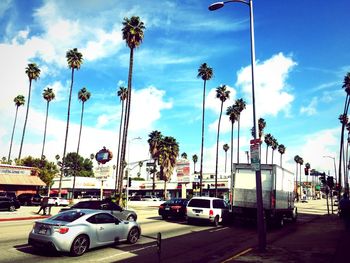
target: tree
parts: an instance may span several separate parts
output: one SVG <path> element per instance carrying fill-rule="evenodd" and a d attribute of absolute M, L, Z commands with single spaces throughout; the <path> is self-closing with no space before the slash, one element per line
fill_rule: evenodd
<path fill-rule="evenodd" d="M 75 152 L 70 152 L 72 153 L 67 153 L 64 163 L 65 163 L 65 176 L 71 176 L 73 177 L 75 175 L 81 177 L 94 177 L 93 168 L 93 164 L 90 158 L 84 158 Z"/>
<path fill-rule="evenodd" d="M 282 156 L 285 152 L 286 148 L 283 144 L 279 144 L 281 145 L 278 145 L 278 151 L 280 154 L 280 165 L 282 168 Z"/>
<path fill-rule="evenodd" d="M 199 193 L 201 197 L 202 195 L 202 187 L 203 167 L 203 157 L 204 137 L 204 133 L 205 113 L 205 102 L 206 86 L 206 82 L 212 78 L 213 76 L 213 69 L 206 64 L 208 63 L 203 63 L 199 68 L 197 78 L 201 77 L 204 82 L 203 85 L 203 96 L 202 105 L 203 103 L 202 110 L 202 125 L 201 144 L 201 154 L 200 159 L 201 157 L 200 164 L 200 191 Z"/>
<path fill-rule="evenodd" d="M 272 142 L 271 146 L 272 150 L 272 159 L 271 164 L 273 164 L 274 151 L 277 149 L 279 144 L 278 143 L 277 139 L 274 137 L 272 137 Z"/>
<path fill-rule="evenodd" d="M 154 161 L 154 168 L 155 168 L 156 164 L 156 163 L 159 159 L 159 149 L 161 142 L 163 139 L 163 135 L 157 130 L 153 131 L 149 134 L 148 145 L 149 143 L 149 150 L 151 157 Z M 155 177 L 156 169 L 154 169 L 153 170 L 153 176 L 152 193 L 154 196 L 155 186 Z"/>
<path fill-rule="evenodd" d="M 266 127 L 266 122 L 263 118 L 259 118 L 258 121 L 258 137 L 260 141 L 261 144 L 261 140 L 264 134 L 264 130 Z M 260 151 L 259 153 L 260 155 L 260 159 L 261 157 L 261 147 L 259 147 Z M 256 132 L 255 131 L 254 127 L 253 126 L 252 131 Z M 253 138 L 255 138 L 254 134 L 252 134 Z"/>
<path fill-rule="evenodd" d="M 217 185 L 218 167 L 218 158 L 219 140 L 220 128 L 222 112 L 223 108 L 223 104 L 229 97 L 230 91 L 226 89 L 226 85 L 220 85 L 216 90 L 216 98 L 217 98 L 221 101 L 220 112 L 218 123 L 217 137 L 216 156 L 215 176 L 215 197 L 217 197 Z"/>
<path fill-rule="evenodd" d="M 44 131 L 43 145 L 42 148 L 41 159 L 44 155 L 45 141 L 46 140 L 47 124 L 49 108 L 49 104 L 55 97 L 55 93 L 54 93 L 52 88 L 47 87 L 43 92 L 42 94 L 43 98 L 47 101 L 46 110 L 45 126 Z"/>
<path fill-rule="evenodd" d="M 122 177 L 124 169 L 123 163 L 125 162 L 125 157 L 127 140 L 129 123 L 130 115 L 131 102 L 132 88 L 132 80 L 134 53 L 134 49 L 140 46 L 143 40 L 145 27 L 143 23 L 138 16 L 133 16 L 130 18 L 124 18 L 122 31 L 123 39 L 125 40 L 127 45 L 130 49 L 129 69 L 128 78 L 128 84 L 126 104 L 124 120 L 123 133 L 122 139 L 121 154 L 119 166 L 119 176 Z"/>
<path fill-rule="evenodd" d="M 296 173 L 295 188 L 295 192 L 297 199 L 297 201 L 299 201 L 299 197 L 300 198 L 298 194 L 298 166 L 300 157 L 299 155 L 295 155 L 294 160 L 296 164 Z"/>
<path fill-rule="evenodd" d="M 8 157 L 7 160 L 9 164 L 10 162 L 11 155 L 13 140 L 13 138 L 16 125 L 18 110 L 19 107 L 25 104 L 25 99 L 23 95 L 17 95 L 14 99 L 15 104 L 16 108 L 15 118 L 14 121 L 12 132 L 9 151 Z"/>
<path fill-rule="evenodd" d="M 195 154 L 192 156 L 192 160 L 194 165 L 194 175 L 196 172 L 196 164 L 198 160 L 198 156 Z"/>
<path fill-rule="evenodd" d="M 184 152 L 181 154 L 181 158 L 186 159 L 187 159 L 187 154 L 188 153 Z"/>
<path fill-rule="evenodd" d="M 267 165 L 268 157 L 268 147 L 271 146 L 272 146 L 272 140 L 273 136 L 269 133 L 265 135 L 264 141 L 266 145 L 266 163 Z"/>
<path fill-rule="evenodd" d="M 230 148 L 228 144 L 224 144 L 223 147 L 223 149 L 225 153 L 225 172 L 226 174 L 227 160 L 227 152 L 229 149 Z"/>
<path fill-rule="evenodd" d="M 235 103 L 237 110 L 238 115 L 237 116 L 238 125 L 237 144 L 237 163 L 239 163 L 239 159 L 240 143 L 240 117 L 241 113 L 246 107 L 246 102 L 242 99 L 237 99 L 235 102 Z"/>
<path fill-rule="evenodd" d="M 68 50 L 66 53 L 66 57 L 68 65 L 68 66 L 71 70 L 71 82 L 69 96 L 67 115 L 67 120 L 65 136 L 64 148 L 62 160 L 62 168 L 63 168 L 60 176 L 59 187 L 59 198 L 61 195 L 61 189 L 63 173 L 65 165 L 65 161 L 66 151 L 68 136 L 69 127 L 70 113 L 70 109 L 72 92 L 74 80 L 74 70 L 79 70 L 83 61 L 83 55 L 79 52 L 77 48 L 73 48 L 75 49 Z"/>
<path fill-rule="evenodd" d="M 233 136 L 234 124 L 238 119 L 238 109 L 236 104 L 233 105 L 228 107 L 226 111 L 226 115 L 228 115 L 231 122 L 231 163 L 230 167 L 231 169 L 231 176 L 233 172 Z"/>
<path fill-rule="evenodd" d="M 123 178 L 119 176 L 118 178 L 120 167 L 119 168 L 120 154 L 121 156 L 120 150 L 122 134 L 123 120 L 124 113 L 125 101 L 127 97 L 127 90 L 125 87 L 121 86 L 118 91 L 117 94 L 119 96 L 121 103 L 121 110 L 120 123 L 118 139 L 118 145 L 117 160 L 116 173 L 115 192 L 115 196 L 118 188 L 119 193 L 121 193 L 122 187 L 122 182 Z"/>
<path fill-rule="evenodd" d="M 19 161 L 21 158 L 22 149 L 24 140 L 27 122 L 29 113 L 29 109 L 31 94 L 32 81 L 35 80 L 35 81 L 39 78 L 40 74 L 40 70 L 38 66 L 34 63 L 30 63 L 26 68 L 25 72 L 27 75 L 29 79 L 29 86 L 28 97 L 26 113 L 25 119 L 22 136 L 19 153 L 18 158 Z"/>
<path fill-rule="evenodd" d="M 298 161 L 299 167 L 299 175 L 300 181 L 299 179 L 300 185 L 300 189 L 299 187 L 300 191 L 300 195 L 298 196 L 302 197 L 302 193 L 301 191 L 302 189 L 301 184 L 302 186 L 301 171 L 301 167 L 303 164 L 304 163 L 303 158 L 299 157 Z"/>
<path fill-rule="evenodd" d="M 80 122 L 80 127 L 78 140 L 77 153 L 79 153 L 80 141 L 81 137 L 82 125 L 84 112 L 84 108 L 85 102 L 89 100 L 91 96 L 91 94 L 84 86 L 78 93 L 78 98 L 82 103 L 81 117 Z"/>
<path fill-rule="evenodd" d="M 167 198 L 166 193 L 167 186 L 167 182 L 170 178 L 173 172 L 173 170 L 176 165 L 176 160 L 179 154 L 179 146 L 175 138 L 174 138 L 170 136 L 166 136 L 160 141 L 159 148 L 159 159 L 158 159 L 160 167 L 160 176 L 161 180 L 164 180 L 164 199 L 166 199 Z"/>

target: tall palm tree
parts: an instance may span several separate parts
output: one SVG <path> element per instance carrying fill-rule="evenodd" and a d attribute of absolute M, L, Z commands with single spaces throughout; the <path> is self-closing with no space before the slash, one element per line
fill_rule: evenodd
<path fill-rule="evenodd" d="M 258 121 L 258 137 L 260 141 L 261 144 L 261 140 L 264 134 L 264 130 L 266 127 L 266 122 L 263 118 L 259 118 Z M 261 157 L 261 147 L 259 147 L 260 149 L 260 159 Z M 252 134 L 253 136 L 253 138 L 255 138 L 254 134 Z M 254 131 L 254 126 L 253 129 Z"/>
<path fill-rule="evenodd" d="M 52 88 L 47 87 L 43 92 L 42 94 L 43 98 L 47 101 L 46 110 L 45 126 L 44 131 L 43 145 L 42 148 L 41 159 L 44 155 L 45 141 L 46 140 L 47 124 L 49 108 L 49 104 L 55 97 L 55 93 L 54 93 Z"/>
<path fill-rule="evenodd" d="M 302 189 L 301 184 L 302 186 L 301 171 L 301 166 L 303 165 L 304 161 L 302 157 L 300 157 L 298 161 L 299 166 L 299 170 L 300 184 L 300 197 L 302 197 L 302 193 L 301 191 Z"/>
<path fill-rule="evenodd" d="M 188 153 L 184 152 L 181 154 L 181 158 L 186 159 L 187 159 L 187 154 Z"/>
<path fill-rule="evenodd" d="M 236 122 L 238 118 L 238 110 L 237 105 L 234 104 L 234 105 L 228 107 L 226 111 L 226 115 L 228 115 L 231 123 L 231 153 L 230 170 L 232 176 L 233 170 L 233 133 L 235 120 Z"/>
<path fill-rule="evenodd" d="M 299 201 L 300 196 L 298 194 L 298 166 L 300 157 L 299 155 L 295 155 L 294 160 L 296 164 L 296 170 L 295 185 L 295 194 L 297 198 L 297 201 Z"/>
<path fill-rule="evenodd" d="M 226 85 L 220 85 L 216 90 L 216 98 L 218 98 L 221 102 L 219 119 L 218 123 L 217 138 L 216 155 L 215 182 L 215 197 L 217 197 L 217 185 L 218 167 L 218 158 L 219 140 L 220 128 L 222 112 L 223 108 L 223 104 L 229 97 L 230 92 L 231 91 L 227 90 Z"/>
<path fill-rule="evenodd" d="M 280 165 L 282 168 L 282 155 L 285 154 L 286 147 L 282 144 L 281 143 L 278 147 L 278 151 L 280 154 Z"/>
<path fill-rule="evenodd" d="M 83 118 L 84 112 L 84 108 L 85 102 L 89 100 L 91 96 L 91 94 L 84 86 L 78 93 L 78 98 L 82 103 L 81 117 L 80 122 L 80 127 L 78 140 L 77 153 L 78 155 L 79 153 L 80 143 L 82 127 Z"/>
<path fill-rule="evenodd" d="M 159 150 L 159 156 L 160 174 L 163 181 L 164 179 L 164 199 L 166 199 L 167 198 L 166 193 L 167 186 L 167 182 L 170 178 L 173 172 L 173 170 L 176 165 L 176 160 L 179 153 L 179 146 L 175 138 L 174 138 L 170 136 L 166 136 L 160 141 Z"/>
<path fill-rule="evenodd" d="M 196 172 L 196 164 L 198 160 L 198 156 L 195 154 L 192 156 L 192 160 L 194 165 L 194 175 Z"/>
<path fill-rule="evenodd" d="M 204 134 L 205 114 L 205 106 L 206 86 L 206 82 L 212 78 L 213 76 L 213 69 L 206 64 L 208 63 L 204 63 L 199 67 L 198 71 L 197 78 L 201 78 L 204 82 L 203 83 L 203 90 L 202 109 L 202 116 L 201 145 L 201 152 L 200 159 L 201 157 L 200 164 L 200 186 L 199 195 L 202 196 L 202 187 L 203 167 L 203 156 L 204 138 Z"/>
<path fill-rule="evenodd" d="M 265 135 L 264 141 L 266 145 L 266 163 L 267 165 L 268 157 L 268 147 L 272 145 L 272 140 L 273 136 L 269 133 Z"/>
<path fill-rule="evenodd" d="M 14 99 L 15 104 L 16 108 L 15 118 L 14 121 L 12 133 L 11 138 L 9 152 L 7 161 L 10 162 L 12 146 L 13 142 L 13 138 L 16 124 L 17 119 L 18 109 L 19 107 L 25 104 L 25 97 L 22 95 L 17 95 Z"/>
<path fill-rule="evenodd" d="M 65 136 L 64 149 L 62 159 L 62 168 L 63 168 L 60 176 L 59 187 L 59 198 L 61 195 L 61 189 L 63 173 L 65 165 L 66 148 L 67 146 L 68 135 L 70 116 L 70 109 L 72 92 L 74 80 L 74 72 L 75 70 L 79 70 L 83 61 L 83 55 L 79 52 L 77 48 L 73 48 L 75 49 L 68 50 L 66 53 L 66 57 L 68 65 L 68 66 L 71 70 L 71 82 L 69 96 L 67 115 L 67 120 Z"/>
<path fill-rule="evenodd" d="M 163 136 L 160 131 L 155 130 L 155 131 L 150 132 L 148 141 L 150 154 L 152 159 L 154 159 L 154 168 L 155 168 L 157 160 L 159 163 L 159 149 L 162 139 L 163 141 Z M 152 194 L 154 194 L 155 188 L 155 174 L 156 170 L 157 169 L 153 169 L 153 179 L 152 190 Z"/>
<path fill-rule="evenodd" d="M 22 136 L 19 153 L 18 158 L 19 161 L 21 158 L 22 149 L 24 140 L 27 122 L 29 113 L 29 109 L 31 94 L 32 81 L 35 80 L 35 81 L 39 78 L 41 70 L 39 68 L 35 63 L 30 63 L 26 68 L 25 72 L 27 75 L 29 79 L 29 86 L 28 97 L 26 113 L 25 119 Z"/>
<path fill-rule="evenodd" d="M 240 115 L 242 111 L 246 108 L 246 102 L 241 98 L 242 99 L 237 99 L 235 102 L 236 107 L 237 105 L 238 113 L 238 120 L 237 118 L 238 123 L 238 127 L 237 142 L 237 163 L 239 163 L 239 159 L 240 143 Z"/>
<path fill-rule="evenodd" d="M 346 161 L 343 159 L 345 158 L 344 153 L 344 136 L 345 128 L 348 123 L 348 118 L 347 114 L 341 114 L 338 119 L 342 125 L 341 144 L 340 149 L 341 147 L 340 155 L 339 170 L 343 170 L 344 172 L 344 176 L 346 173 Z M 338 181 L 341 188 L 342 185 L 342 173 L 343 172 L 339 171 L 339 179 Z M 342 166 L 342 160 L 344 160 L 343 167 Z"/>
<path fill-rule="evenodd" d="M 271 164 L 273 164 L 274 151 L 277 149 L 279 144 L 278 143 L 277 139 L 273 137 L 272 142 L 271 149 L 272 147 L 272 159 Z"/>
<path fill-rule="evenodd" d="M 121 184 L 123 179 L 119 177 L 119 173 L 120 167 L 119 168 L 120 157 L 121 153 L 120 152 L 121 143 L 122 135 L 123 119 L 124 113 L 125 101 L 127 97 L 127 90 L 125 87 L 121 86 L 118 91 L 117 94 L 119 96 L 121 103 L 121 110 L 120 123 L 118 139 L 118 143 L 117 162 L 116 171 L 115 178 L 116 176 L 115 187 L 115 194 L 114 192 L 115 196 L 118 188 L 119 193 L 121 193 L 122 188 Z"/>
<path fill-rule="evenodd" d="M 229 149 L 230 148 L 228 144 L 224 144 L 223 147 L 223 149 L 225 153 L 225 172 L 226 174 L 227 162 L 227 152 Z"/>
<path fill-rule="evenodd" d="M 119 176 L 123 175 L 124 168 L 121 164 L 125 162 L 125 157 L 127 140 L 129 123 L 130 115 L 131 99 L 132 91 L 132 79 L 133 67 L 134 53 L 134 49 L 140 46 L 143 40 L 145 27 L 143 23 L 138 16 L 133 16 L 130 18 L 124 18 L 122 32 L 123 38 L 126 42 L 127 45 L 130 49 L 130 53 L 129 66 L 127 96 L 125 112 L 124 121 L 123 134 L 120 163 Z"/>
<path fill-rule="evenodd" d="M 343 113 L 339 119 L 340 119 L 342 125 L 341 132 L 340 148 L 339 161 L 339 167 L 338 172 L 339 174 L 338 183 L 341 188 L 342 182 L 342 161 L 344 154 L 343 155 L 344 139 L 344 135 L 346 122 L 345 121 L 345 116 L 347 116 L 350 102 L 350 72 L 348 72 L 344 79 L 342 87 L 345 91 L 346 92 L 346 96 Z M 348 189 L 345 190 L 348 191 Z"/>

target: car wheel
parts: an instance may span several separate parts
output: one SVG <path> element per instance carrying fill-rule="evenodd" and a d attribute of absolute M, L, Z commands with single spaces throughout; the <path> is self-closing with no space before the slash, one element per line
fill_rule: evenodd
<path fill-rule="evenodd" d="M 127 241 L 131 244 L 133 244 L 137 242 L 140 236 L 140 231 L 136 228 L 135 227 L 131 229 L 128 235 Z"/>
<path fill-rule="evenodd" d="M 15 206 L 13 205 L 12 204 L 9 208 L 10 213 L 11 212 L 15 211 Z"/>
<path fill-rule="evenodd" d="M 293 210 L 292 215 L 292 222 L 296 222 L 297 220 L 298 215 L 297 208 L 296 206 Z"/>
<path fill-rule="evenodd" d="M 89 240 L 87 236 L 85 235 L 79 235 L 79 236 L 75 238 L 73 242 L 70 250 L 70 254 L 73 256 L 80 256 L 84 254 L 87 250 L 89 246 Z"/>
<path fill-rule="evenodd" d="M 131 215 L 127 217 L 127 220 L 130 221 L 136 221 L 135 217 L 132 215 Z"/>
<path fill-rule="evenodd" d="M 216 216 L 214 219 L 213 224 L 216 228 L 219 224 L 219 216 Z"/>

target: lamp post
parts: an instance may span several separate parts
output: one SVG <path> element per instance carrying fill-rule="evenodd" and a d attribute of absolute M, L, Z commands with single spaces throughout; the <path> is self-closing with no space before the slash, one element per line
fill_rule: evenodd
<path fill-rule="evenodd" d="M 256 143 L 257 137 L 257 124 L 256 119 L 255 96 L 254 76 L 255 68 L 255 52 L 254 29 L 253 2 L 253 0 L 231 0 L 227 1 L 219 2 L 214 3 L 209 6 L 209 10 L 212 11 L 222 8 L 226 3 L 235 2 L 243 3 L 249 6 L 250 20 L 250 29 L 251 51 L 251 70 L 252 92 L 253 119 L 253 128 L 254 140 Z M 266 229 L 263 209 L 262 190 L 260 160 L 260 156 L 258 162 L 258 168 L 255 168 L 256 172 L 256 188 L 257 210 L 257 220 L 258 230 L 259 250 L 263 252 L 266 248 Z"/>
<path fill-rule="evenodd" d="M 328 158 L 333 159 L 334 171 L 334 178 L 336 182 L 337 185 L 337 175 L 336 164 L 335 157 L 329 156 L 323 156 L 323 158 Z"/>

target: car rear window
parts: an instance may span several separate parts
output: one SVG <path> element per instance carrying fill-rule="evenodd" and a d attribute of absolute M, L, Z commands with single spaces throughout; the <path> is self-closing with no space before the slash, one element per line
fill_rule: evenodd
<path fill-rule="evenodd" d="M 62 221 L 67 222 L 72 222 L 76 220 L 82 216 L 86 214 L 82 212 L 73 211 L 69 211 L 69 212 L 60 213 L 53 217 L 52 216 L 52 220 Z"/>
<path fill-rule="evenodd" d="M 190 207 L 197 207 L 206 208 L 210 208 L 210 200 L 202 199 L 191 199 L 188 205 Z"/>

